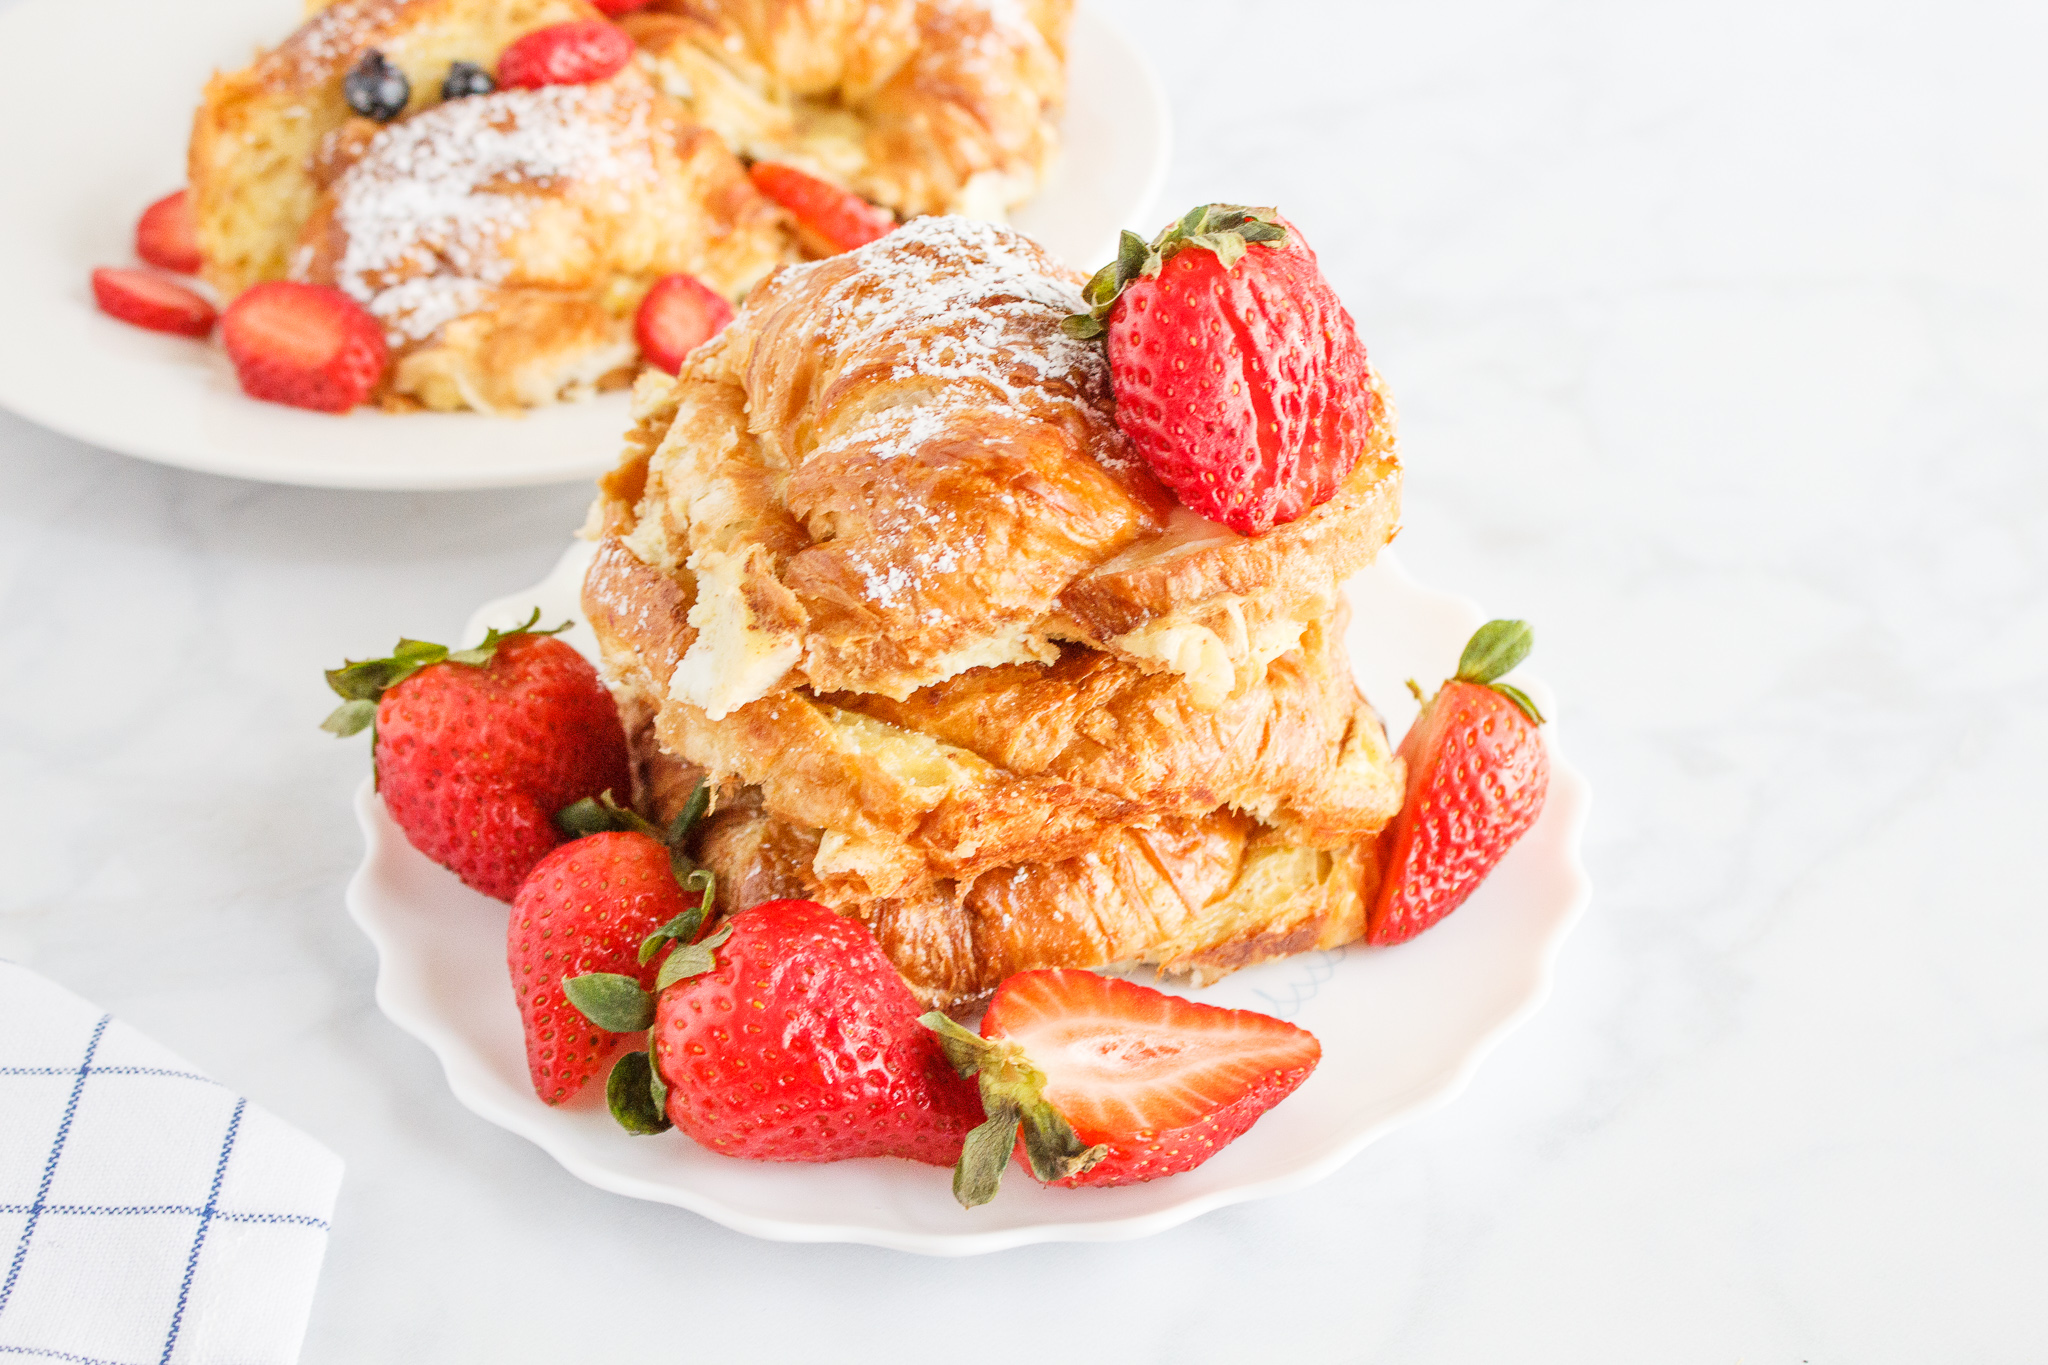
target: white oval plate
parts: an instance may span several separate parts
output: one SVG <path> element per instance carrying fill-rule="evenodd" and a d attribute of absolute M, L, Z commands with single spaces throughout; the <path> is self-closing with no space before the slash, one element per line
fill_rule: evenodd
<path fill-rule="evenodd" d="M 190 116 L 209 72 L 243 65 L 255 49 L 285 36 L 298 0 L 215 0 L 202 6 L 151 0 L 23 0 L 0 13 L 0 53 L 76 55 L 76 60 L 14 60 L 0 89 L 0 171 L 10 209 L 0 216 L 0 295 L 10 306 L 0 337 L 0 407 L 90 444 L 160 463 L 278 483 L 369 489 L 459 489 L 550 483 L 588 478 L 612 466 L 627 419 L 627 395 L 617 393 L 516 418 L 363 410 L 335 417 L 247 399 L 219 346 L 143 331 L 101 315 L 90 298 L 89 273 L 97 265 L 133 266 L 133 225 L 147 203 L 182 184 Z M 1144 227 L 1165 174 L 1169 145 L 1166 105 L 1150 69 L 1120 33 L 1086 10 L 1076 16 L 1070 48 L 1070 99 L 1064 125 L 1065 155 L 1041 193 L 1013 220 L 1080 269 L 1091 271 L 1113 256 L 1120 228 Z"/>
<path fill-rule="evenodd" d="M 386 1015 L 438 1054 L 456 1098 L 481 1116 L 536 1143 L 579 1178 L 608 1191 L 681 1206 L 741 1232 L 774 1240 L 856 1242 L 927 1254 L 969 1255 L 1047 1241 L 1111 1241 L 1155 1233 L 1222 1206 L 1298 1188 L 1330 1173 L 1385 1131 L 1454 1097 L 1489 1050 L 1542 1002 L 1559 945 L 1590 896 L 1578 849 L 1590 794 L 1585 780 L 1563 760 L 1551 725 L 1551 792 L 1540 820 L 1461 910 L 1412 942 L 1383 951 L 1350 948 L 1244 970 L 1192 997 L 1277 1015 L 1315 1032 L 1325 1051 L 1309 1081 L 1238 1141 L 1195 1171 L 1148 1184 L 1105 1190 L 1046 1189 L 1013 1171 L 996 1201 L 970 1213 L 953 1203 L 946 1171 L 903 1160 L 871 1159 L 816 1166 L 757 1163 L 717 1155 L 678 1135 L 630 1137 L 608 1118 L 598 1083 L 561 1108 L 549 1108 L 532 1092 L 505 954 L 506 906 L 470 890 L 412 848 L 365 782 L 356 799 L 368 851 L 346 894 L 351 913 L 380 954 L 377 1000 Z M 1401 680 L 1447 675 L 1481 616 L 1469 602 L 1419 588 L 1387 554 L 1349 586 L 1355 615 L 1348 641 L 1360 681 L 1400 735 L 1416 710 Z M 578 620 L 565 639 L 594 652 L 577 604 L 589 547 L 574 547 L 544 583 L 483 607 L 464 640 L 479 639 L 487 626 L 517 624 L 537 605 L 546 621 Z M 1551 699 L 1540 683 L 1518 679 L 1548 711 Z"/>

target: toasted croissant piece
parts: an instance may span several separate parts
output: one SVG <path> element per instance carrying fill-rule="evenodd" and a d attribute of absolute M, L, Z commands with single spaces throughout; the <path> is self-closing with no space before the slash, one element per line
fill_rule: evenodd
<path fill-rule="evenodd" d="M 1039 0 L 1028 6 L 981 0 L 659 0 L 620 21 L 648 53 L 666 90 L 746 157 L 794 164 L 907 216 L 956 212 L 997 219 L 1032 193 L 1055 156 L 1065 86 L 1064 53 L 1071 0 Z"/>
<path fill-rule="evenodd" d="M 339 0 L 248 69 L 211 82 L 194 129 L 191 173 L 208 276 L 225 293 L 278 276 L 341 287 L 384 324 L 395 355 L 382 397 L 388 406 L 501 411 L 544 404 L 629 380 L 637 356 L 632 317 L 642 295 L 663 274 L 688 273 L 732 297 L 797 252 L 783 213 L 755 191 L 738 160 L 631 65 L 604 81 L 439 100 L 439 85 L 453 59 L 490 63 L 509 41 L 540 25 L 599 15 L 580 0 Z M 408 115 L 386 125 L 351 116 L 341 90 L 348 66 L 373 46 L 405 70 L 413 85 Z"/>
<path fill-rule="evenodd" d="M 1340 580 L 1369 562 L 1396 527 L 1399 483 L 1390 411 L 1379 392 L 1370 445 L 1337 497 L 1268 535 L 1250 540 L 1182 510 L 1138 462 L 1113 421 L 1107 363 L 1100 346 L 1067 338 L 1058 324 L 1079 306 L 1079 278 L 1009 230 L 956 218 L 919 219 L 854 253 L 781 271 L 753 293 L 731 327 L 691 357 L 677 380 L 640 389 L 636 429 L 594 512 L 594 526 L 624 540 L 644 563 L 694 575 L 693 638 L 676 679 L 677 694 L 714 719 L 792 685 L 897 698 L 982 665 L 1055 660 L 1061 640 L 1087 644 L 1144 669 L 1181 676 L 1197 705 L 1214 706 L 1251 687 L 1336 603 Z"/>
<path fill-rule="evenodd" d="M 602 543 L 585 580 L 584 609 L 618 687 L 653 710 L 659 745 L 725 784 L 759 788 L 768 812 L 795 825 L 824 831 L 812 865 L 818 885 L 845 899 L 904 896 L 937 882 L 970 882 L 993 866 L 1064 859 L 1099 844 L 1109 831 L 1232 809 L 1284 831 L 1303 846 L 1337 846 L 1382 827 L 1398 809 L 1404 777 L 1377 717 L 1357 691 L 1342 650 L 1343 613 L 1310 626 L 1302 647 L 1272 664 L 1261 683 L 1212 711 L 1195 706 L 1183 682 L 1080 647 L 1064 646 L 1053 663 L 979 668 L 896 701 L 873 694 L 773 693 L 718 720 L 675 694 L 674 679 L 695 638 L 686 569 L 679 578 L 641 561 L 623 540 Z"/>

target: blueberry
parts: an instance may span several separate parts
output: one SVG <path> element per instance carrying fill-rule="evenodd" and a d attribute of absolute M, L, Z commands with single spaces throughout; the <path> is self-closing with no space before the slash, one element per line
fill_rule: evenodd
<path fill-rule="evenodd" d="M 364 54 L 351 68 L 345 77 L 344 91 L 348 104 L 359 114 L 380 122 L 389 122 L 403 112 L 410 98 L 410 84 L 403 71 L 373 48 Z"/>
<path fill-rule="evenodd" d="M 496 87 L 492 75 L 480 65 L 464 61 L 453 61 L 450 66 L 442 87 L 442 99 L 454 100 L 471 96 L 491 93 Z"/>

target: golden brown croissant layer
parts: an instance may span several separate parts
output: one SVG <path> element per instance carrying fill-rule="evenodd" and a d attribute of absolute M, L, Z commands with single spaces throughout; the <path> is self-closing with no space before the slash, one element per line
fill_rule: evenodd
<path fill-rule="evenodd" d="M 914 895 L 863 901 L 839 900 L 814 872 L 820 834 L 767 814 L 756 789 L 743 789 L 704 826 L 695 853 L 715 874 L 720 912 L 731 913 L 766 900 L 790 897 L 821 899 L 866 923 L 912 990 L 926 1003 L 948 1009 L 984 996 L 1008 976 L 1024 970 L 1145 963 L 1203 986 L 1240 967 L 1357 941 L 1364 932 L 1365 910 L 1378 884 L 1377 840 L 1369 836 L 1329 850 L 1303 846 L 1242 816 L 1224 812 L 1118 831 L 1085 851 L 1058 861 L 995 867 L 968 883 L 941 883 Z M 664 819 L 678 810 L 701 771 L 663 755 L 643 734 L 641 752 L 660 795 L 654 805 Z"/>
<path fill-rule="evenodd" d="M 1343 655 L 1341 618 L 1311 627 L 1305 646 L 1275 662 L 1261 684 L 1213 711 L 1196 707 L 1181 682 L 1081 648 L 1067 646 L 1053 664 L 981 668 L 895 701 L 871 695 L 816 696 L 801 690 L 780 691 L 716 720 L 673 693 L 674 672 L 694 638 L 685 589 L 614 539 L 602 544 L 585 581 L 584 608 L 615 680 L 656 712 L 660 746 L 726 783 L 760 788 L 767 811 L 798 826 L 825 830 L 815 863 L 818 881 L 840 899 L 900 896 L 940 881 L 970 882 L 993 866 L 1063 859 L 1098 844 L 1109 831 L 1233 809 L 1280 829 L 1305 846 L 1336 846 L 1382 827 L 1399 807 L 1403 777 L 1376 716 L 1359 695 Z"/>
<path fill-rule="evenodd" d="M 1059 640 L 1083 643 L 1190 682 L 1197 705 L 1213 705 L 1256 683 L 1336 601 L 1338 582 L 1368 562 L 1396 527 L 1399 481 L 1390 412 L 1376 386 L 1372 441 L 1337 498 L 1257 540 L 1239 536 L 1180 508 L 1137 462 L 1114 422 L 1107 362 L 1100 347 L 1065 337 L 1059 321 L 1079 306 L 1078 279 L 1014 232 L 952 218 L 918 220 L 852 254 L 782 271 L 756 291 L 727 332 L 694 354 L 674 384 L 650 383 L 640 395 L 639 426 L 595 516 L 649 564 L 693 571 L 695 639 L 680 671 L 679 693 L 714 718 L 785 686 L 899 698 L 977 666 L 1057 659 Z"/>

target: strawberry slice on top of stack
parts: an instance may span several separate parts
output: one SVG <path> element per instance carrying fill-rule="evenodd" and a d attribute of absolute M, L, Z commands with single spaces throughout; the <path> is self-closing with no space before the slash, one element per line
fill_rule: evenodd
<path fill-rule="evenodd" d="M 1090 310 L 1067 318 L 1063 328 L 1076 339 L 1106 338 L 1119 425 L 1151 469 L 1194 512 L 1251 537 L 1296 519 L 1334 496 L 1359 459 L 1371 421 L 1365 347 L 1301 232 L 1274 210 L 1210 203 L 1195 207 L 1149 242 L 1124 231 L 1117 259 L 1092 276 L 1083 293 Z"/>

